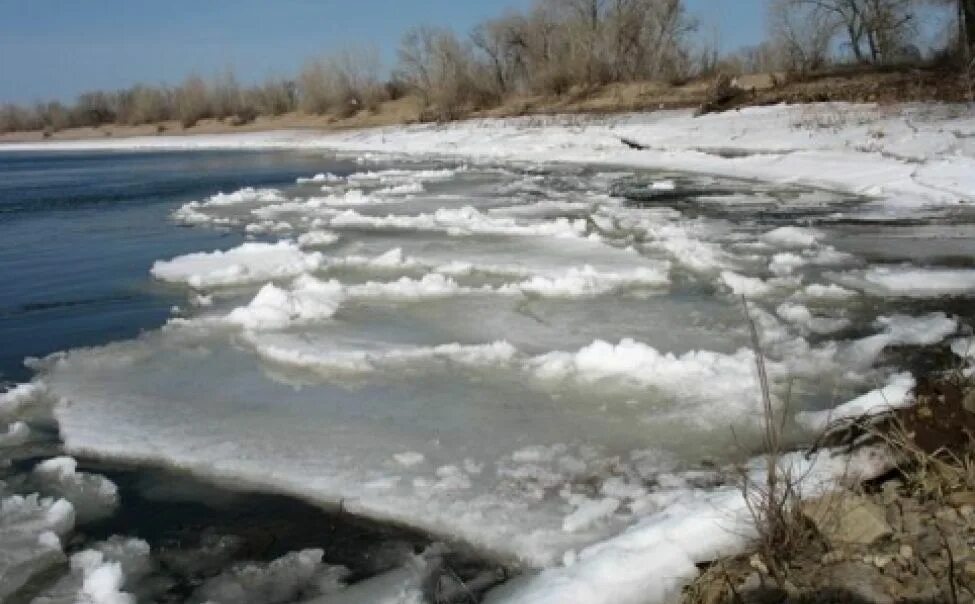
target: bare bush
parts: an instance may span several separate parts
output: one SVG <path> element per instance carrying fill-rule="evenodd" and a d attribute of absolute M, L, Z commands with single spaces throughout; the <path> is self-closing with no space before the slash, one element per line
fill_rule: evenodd
<path fill-rule="evenodd" d="M 400 66 L 399 77 L 418 93 L 430 117 L 439 120 L 455 119 L 471 108 L 479 106 L 488 94 L 484 88 L 478 86 L 475 74 L 475 64 L 471 47 L 462 43 L 451 31 L 425 27 L 420 27 L 409 31 L 404 37 L 399 50 Z"/>
<path fill-rule="evenodd" d="M 375 108 L 387 95 L 379 77 L 380 67 L 378 52 L 375 48 L 365 47 L 353 50 L 346 50 L 327 57 L 317 59 L 306 64 L 299 77 L 297 87 L 300 108 L 307 113 L 316 114 L 334 113 L 344 117 L 351 115 L 365 108 Z"/>

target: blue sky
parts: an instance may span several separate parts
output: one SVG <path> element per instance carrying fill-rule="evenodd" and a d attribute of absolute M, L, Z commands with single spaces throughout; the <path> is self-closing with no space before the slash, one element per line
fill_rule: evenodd
<path fill-rule="evenodd" d="M 295 73 L 305 59 L 348 45 L 363 44 L 376 45 L 388 61 L 394 61 L 397 43 L 405 30 L 416 24 L 447 26 L 465 34 L 476 22 L 503 13 L 506 9 L 527 7 L 531 0 L 199 0 L 169 0 L 162 2 L 119 0 L 0 0 L 0 102 L 25 102 L 51 98 L 70 99 L 83 90 L 121 88 L 138 82 L 174 84 L 190 73 L 212 74 L 231 66 L 242 81 L 258 81 L 269 75 Z M 729 49 L 756 42 L 764 35 L 764 0 L 685 0 L 693 13 L 702 23 L 702 33 Z"/>

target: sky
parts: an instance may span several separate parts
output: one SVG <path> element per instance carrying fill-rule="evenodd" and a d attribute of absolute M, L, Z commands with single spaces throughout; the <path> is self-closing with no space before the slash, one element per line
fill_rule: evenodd
<path fill-rule="evenodd" d="M 387 63 L 392 65 L 401 35 L 412 26 L 424 24 L 448 27 L 465 34 L 479 21 L 531 5 L 531 0 L 193 0 L 139 1 L 132 0 L 0 0 L 0 102 L 23 103 L 50 99 L 71 100 L 83 90 L 112 90 L 140 83 L 177 83 L 189 74 L 211 75 L 232 68 L 241 82 L 257 82 L 269 76 L 295 74 L 305 60 L 345 47 L 364 44 L 378 47 Z M 764 0 L 685 0 L 691 13 L 700 21 L 702 34 L 728 50 L 758 42 L 765 35 Z"/>

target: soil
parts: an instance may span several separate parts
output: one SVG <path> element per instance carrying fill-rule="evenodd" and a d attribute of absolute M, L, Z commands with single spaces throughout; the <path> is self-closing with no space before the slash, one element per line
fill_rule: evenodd
<path fill-rule="evenodd" d="M 892 604 L 898 602 L 957 604 L 975 602 L 975 415 L 975 390 L 967 380 L 942 375 L 918 380 L 914 405 L 871 418 L 861 418 L 831 431 L 818 446 L 887 446 L 896 467 L 891 473 L 851 490 L 829 494 L 833 526 L 844 527 L 837 531 L 824 526 L 823 518 L 805 513 L 809 503 L 803 503 L 804 514 L 797 515 L 804 537 L 792 551 L 775 553 L 776 568 L 785 570 L 777 581 L 768 570 L 771 553 L 755 551 L 703 565 L 701 577 L 685 591 L 686 604 L 836 603 Z M 862 518 L 883 527 L 862 539 Z M 843 521 L 840 510 L 856 511 L 858 522 Z M 843 531 L 861 531 L 844 539 Z"/>
<path fill-rule="evenodd" d="M 706 112 L 780 103 L 845 102 L 868 102 L 887 103 L 921 101 L 962 102 L 971 99 L 971 84 L 954 70 L 903 67 L 880 69 L 848 68 L 800 76 L 780 73 L 754 74 L 732 78 L 722 75 L 682 83 L 640 82 L 573 89 L 560 96 L 512 96 L 495 108 L 467 111 L 462 117 L 504 117 L 553 114 L 604 114 L 686 108 L 702 109 Z M 0 143 L 133 137 L 138 136 L 215 134 L 293 129 L 331 131 L 417 123 L 425 115 L 419 98 L 406 96 L 347 117 L 290 113 L 278 116 L 262 116 L 241 125 L 232 119 L 206 119 L 187 129 L 177 121 L 132 126 L 111 124 L 98 127 L 76 128 L 47 133 L 39 131 L 0 133 Z"/>

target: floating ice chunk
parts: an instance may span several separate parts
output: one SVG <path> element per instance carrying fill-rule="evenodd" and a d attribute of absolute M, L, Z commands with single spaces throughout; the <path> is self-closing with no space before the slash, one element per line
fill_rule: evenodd
<path fill-rule="evenodd" d="M 293 225 L 286 221 L 263 220 L 259 222 L 245 225 L 245 232 L 249 234 L 276 233 L 283 233 L 291 231 L 294 229 Z"/>
<path fill-rule="evenodd" d="M 353 584 L 341 591 L 307 600 L 303 604 L 426 604 L 430 601 L 424 596 L 423 586 L 429 573 L 420 563 L 414 563 Z"/>
<path fill-rule="evenodd" d="M 772 287 L 765 281 L 758 278 L 741 275 L 732 271 L 722 271 L 720 275 L 722 282 L 737 296 L 743 296 L 750 299 L 762 298 L 768 295 L 772 291 Z"/>
<path fill-rule="evenodd" d="M 30 437 L 30 429 L 26 423 L 21 421 L 17 421 L 7 426 L 5 433 L 0 432 L 0 448 L 9 447 L 16 447 L 22 445 L 28 441 Z"/>
<path fill-rule="evenodd" d="M 43 385 L 38 382 L 27 383 L 19 384 L 6 392 L 0 393 L 0 420 L 20 417 L 27 409 L 36 405 L 43 397 L 45 390 Z"/>
<path fill-rule="evenodd" d="M 880 413 L 892 409 L 905 406 L 911 403 L 913 399 L 911 394 L 916 385 L 916 381 L 910 373 L 899 373 L 892 376 L 886 386 L 869 392 L 836 407 L 830 410 L 815 412 L 804 412 L 797 414 L 796 421 L 809 430 L 817 433 L 823 430 L 833 421 L 853 418 Z"/>
<path fill-rule="evenodd" d="M 268 203 L 285 201 L 286 199 L 280 191 L 276 189 L 247 187 L 227 194 L 221 192 L 211 196 L 204 201 L 203 205 L 210 206 L 225 206 L 256 202 L 263 203 Z"/>
<path fill-rule="evenodd" d="M 324 552 L 320 549 L 308 549 L 287 554 L 269 563 L 243 563 L 205 582 L 194 592 L 194 600 L 222 604 L 279 604 L 312 598 L 341 591 L 344 586 L 344 580 L 349 571 L 342 566 L 330 566 L 322 562 Z"/>
<path fill-rule="evenodd" d="M 405 277 L 389 282 L 368 282 L 361 284 L 346 286 L 346 290 L 349 296 L 368 298 L 383 298 L 416 299 L 451 296 L 462 293 L 470 293 L 478 290 L 460 286 L 453 278 L 437 273 L 428 273 L 418 280 Z"/>
<path fill-rule="evenodd" d="M 880 333 L 857 340 L 851 344 L 850 351 L 855 360 L 866 365 L 873 363 L 885 347 L 898 345 L 929 346 L 939 343 L 957 331 L 958 322 L 939 312 L 920 317 L 912 317 L 901 315 L 886 317 L 879 317 L 875 322 L 875 326 L 882 329 Z"/>
<path fill-rule="evenodd" d="M 775 229 L 766 233 L 761 236 L 762 241 L 774 246 L 782 248 L 803 248 L 813 246 L 823 235 L 820 231 L 809 228 L 790 226 L 783 226 Z"/>
<path fill-rule="evenodd" d="M 783 252 L 774 254 L 769 264 L 769 270 L 778 276 L 783 276 L 790 275 L 800 268 L 808 264 L 808 260 L 801 255 L 789 252 Z"/>
<path fill-rule="evenodd" d="M 320 252 L 305 253 L 292 241 L 281 241 L 273 244 L 249 242 L 227 251 L 216 251 L 208 253 L 195 253 L 177 257 L 168 261 L 157 261 L 150 270 L 155 278 L 168 282 L 185 283 L 195 288 L 245 284 L 290 277 L 317 269 L 322 264 L 323 258 Z"/>
<path fill-rule="evenodd" d="M 345 288 L 337 281 L 322 281 L 307 275 L 302 275 L 296 279 L 288 291 L 271 284 L 265 285 L 247 306 L 236 308 L 227 316 L 227 321 L 252 330 L 280 329 L 297 322 L 313 321 L 329 318 L 334 314 L 345 298 Z"/>
<path fill-rule="evenodd" d="M 857 292 L 847 289 L 835 284 L 810 284 L 800 293 L 805 297 L 813 299 L 841 300 L 857 296 Z"/>
<path fill-rule="evenodd" d="M 487 216 L 471 206 L 455 209 L 442 207 L 432 214 L 372 216 L 360 214 L 354 210 L 347 210 L 331 218 L 330 225 L 334 228 L 349 227 L 408 230 L 444 231 L 452 235 L 489 234 L 519 236 L 547 236 L 559 238 L 578 238 L 586 235 L 586 224 L 584 219 L 571 220 L 566 218 L 523 224 L 519 223 L 512 218 Z"/>
<path fill-rule="evenodd" d="M 850 325 L 850 320 L 843 318 L 835 318 L 815 317 L 809 308 L 800 304 L 786 302 L 777 307 L 776 314 L 783 319 L 802 328 L 806 331 L 818 334 L 831 334 L 846 328 Z"/>
<path fill-rule="evenodd" d="M 361 189 L 351 189 L 340 194 L 335 194 L 322 197 L 313 197 L 308 199 L 306 203 L 309 207 L 334 206 L 362 206 L 376 203 L 380 200 L 372 195 L 364 193 Z"/>
<path fill-rule="evenodd" d="M 502 293 L 524 293 L 550 297 L 566 297 L 600 295 L 624 287 L 640 286 L 658 288 L 666 286 L 670 283 L 667 266 L 658 269 L 643 267 L 624 272 L 601 272 L 588 265 L 581 268 L 572 268 L 562 275 L 556 276 L 545 276 L 537 275 L 525 281 L 514 284 L 507 284 L 498 289 Z"/>
<path fill-rule="evenodd" d="M 346 373 L 362 373 L 392 369 L 409 364 L 439 362 L 472 367 L 500 366 L 511 362 L 517 354 L 517 350 L 507 342 L 502 341 L 480 345 L 463 345 L 456 343 L 427 347 L 394 348 L 376 351 L 350 350 L 328 350 L 289 335 L 274 337 L 263 334 L 247 334 L 244 338 L 262 358 L 275 363 L 308 369 L 325 374 Z"/>
<path fill-rule="evenodd" d="M 401 465 L 407 467 L 415 466 L 425 461 L 425 456 L 421 453 L 411 451 L 395 454 L 393 457 L 396 462 Z"/>
<path fill-rule="evenodd" d="M 418 194 L 424 192 L 425 188 L 422 182 L 411 182 L 382 188 L 374 191 L 375 194 L 381 196 L 404 196 Z"/>
<path fill-rule="evenodd" d="M 300 177 L 296 179 L 296 184 L 325 183 L 334 183 L 343 182 L 342 178 L 331 173 L 318 173 L 311 177 Z"/>
<path fill-rule="evenodd" d="M 663 353 L 650 346 L 625 338 L 617 346 L 604 341 L 597 341 L 575 353 L 555 352 L 545 354 L 528 361 L 528 365 L 542 380 L 557 380 L 574 379 L 586 383 L 593 383 L 608 379 L 617 384 L 626 383 L 657 388 L 665 392 L 701 402 L 713 403 L 715 412 L 734 414 L 753 411 L 757 384 L 754 374 L 754 359 L 751 351 L 744 349 L 730 355 L 707 351 L 691 351 L 679 356 L 672 353 Z"/>
<path fill-rule="evenodd" d="M 60 538 L 68 534 L 74 527 L 74 511 L 72 505 L 64 499 L 41 498 L 35 494 L 26 497 L 17 495 L 0 498 L 0 586 L 0 601 L 4 600 L 36 575 L 64 561 Z"/>
<path fill-rule="evenodd" d="M 303 248 L 310 247 L 324 246 L 331 245 L 339 241 L 340 237 L 337 233 L 323 230 L 313 230 L 300 235 L 297 240 L 298 245 Z"/>
<path fill-rule="evenodd" d="M 417 182 L 449 180 L 461 172 L 466 171 L 466 166 L 456 169 L 413 170 L 397 169 L 352 173 L 348 178 L 348 182 L 376 182 L 387 185 L 408 184 Z"/>
<path fill-rule="evenodd" d="M 622 501 L 612 496 L 597 500 L 586 498 L 577 505 L 575 510 L 563 519 L 563 530 L 570 533 L 588 529 L 603 520 L 613 515 L 620 507 Z"/>
<path fill-rule="evenodd" d="M 954 354 L 964 359 L 975 359 L 975 338 L 971 337 L 967 337 L 965 338 L 957 338 L 951 342 L 951 349 Z"/>
<path fill-rule="evenodd" d="M 119 503 L 118 491 L 115 484 L 104 476 L 77 471 L 77 461 L 70 457 L 63 456 L 46 460 L 37 465 L 32 472 L 32 479 L 44 493 L 64 498 L 71 502 L 75 509 L 78 521 L 82 523 L 112 515 Z"/>
<path fill-rule="evenodd" d="M 918 298 L 936 297 L 944 295 L 967 295 L 975 293 L 975 269 L 928 269 L 909 267 L 876 267 L 868 270 L 860 276 L 852 275 L 848 285 L 861 288 L 871 293 Z"/>

